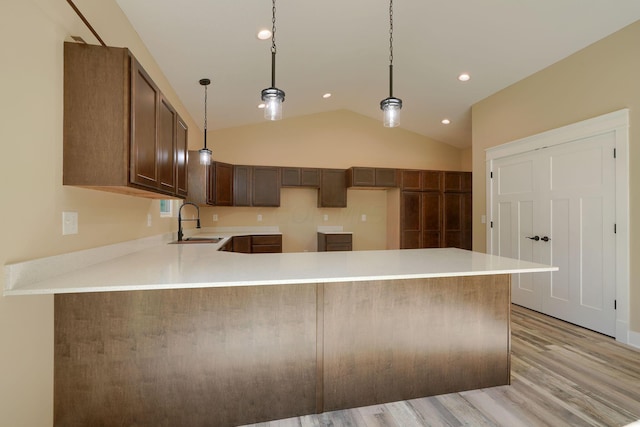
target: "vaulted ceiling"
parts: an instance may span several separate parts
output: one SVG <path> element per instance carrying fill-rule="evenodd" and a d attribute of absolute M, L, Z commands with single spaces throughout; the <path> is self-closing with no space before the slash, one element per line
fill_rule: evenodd
<path fill-rule="evenodd" d="M 401 127 L 458 147 L 471 145 L 471 105 L 496 92 L 556 62 L 633 22 L 640 19 L 640 0 L 396 0 L 393 5 L 394 95 L 403 100 Z M 271 85 L 271 40 L 261 41 L 255 36 L 260 29 L 271 28 L 272 1 L 263 0 L 117 0 L 192 116 L 201 123 L 204 113 L 204 92 L 198 81 L 205 76 L 213 81 L 209 89 L 208 130 L 264 122 L 262 110 L 257 109 L 261 90 Z M 276 43 L 277 47 L 276 86 L 285 91 L 284 118 L 340 109 L 346 109 L 381 120 L 379 102 L 389 94 L 389 0 L 276 0 Z M 456 77 L 463 72 L 470 73 L 471 80 L 462 84 Z M 440 123 L 445 117 L 452 121 L 448 126 Z M 332 93 L 330 98 L 322 98 L 324 93 Z"/>

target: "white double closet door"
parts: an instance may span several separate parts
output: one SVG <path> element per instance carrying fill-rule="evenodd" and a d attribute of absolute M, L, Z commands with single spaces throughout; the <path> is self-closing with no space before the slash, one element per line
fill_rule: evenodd
<path fill-rule="evenodd" d="M 616 192 L 614 147 L 616 138 L 612 132 L 494 160 L 491 169 L 492 218 L 493 223 L 491 252 L 498 255 L 558 266 L 559 270 L 555 272 L 513 275 L 512 283 L 512 302 L 611 336 L 615 335 L 616 256 L 615 225 Z"/>

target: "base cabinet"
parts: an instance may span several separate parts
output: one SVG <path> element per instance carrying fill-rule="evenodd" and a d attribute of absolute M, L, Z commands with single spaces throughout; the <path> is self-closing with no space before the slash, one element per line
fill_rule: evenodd
<path fill-rule="evenodd" d="M 317 232 L 317 252 L 332 251 L 352 251 L 352 233 L 337 233 Z"/>
<path fill-rule="evenodd" d="M 227 427 L 309 414 L 510 384 L 510 275 L 497 275 L 311 284 L 307 283 L 232 287 L 64 294 L 54 296 L 54 425 L 75 426 L 127 425 Z"/>
<path fill-rule="evenodd" d="M 257 235 L 235 236 L 221 248 L 222 251 L 226 251 L 250 254 L 265 253 L 282 253 L 282 235 L 278 234 L 272 235 Z"/>

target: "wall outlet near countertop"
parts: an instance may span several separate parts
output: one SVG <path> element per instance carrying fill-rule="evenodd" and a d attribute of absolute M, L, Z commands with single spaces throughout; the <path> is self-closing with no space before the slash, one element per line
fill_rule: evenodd
<path fill-rule="evenodd" d="M 212 220 L 214 221 L 218 221 L 218 214 L 213 214 Z"/>
<path fill-rule="evenodd" d="M 78 212 L 73 212 L 67 211 L 62 213 L 62 234 L 65 235 L 78 234 Z"/>
<path fill-rule="evenodd" d="M 257 216 L 257 221 L 260 222 L 262 221 L 262 216 L 263 215 L 259 214 Z"/>
<path fill-rule="evenodd" d="M 328 214 L 324 214 L 323 216 L 323 220 L 326 221 L 328 221 L 329 217 L 328 218 Z"/>
<path fill-rule="evenodd" d="M 147 215 L 147 227 L 151 227 L 152 225 L 152 216 L 149 212 Z"/>
<path fill-rule="evenodd" d="M 362 222 L 366 222 L 367 220 L 367 216 L 366 214 L 362 214 L 361 216 L 361 220 Z"/>

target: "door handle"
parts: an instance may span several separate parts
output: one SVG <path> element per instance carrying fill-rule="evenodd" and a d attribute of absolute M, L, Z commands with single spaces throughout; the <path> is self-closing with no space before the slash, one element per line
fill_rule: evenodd
<path fill-rule="evenodd" d="M 540 239 L 545 242 L 551 241 L 550 240 L 550 238 L 546 236 L 545 236 Z"/>
<path fill-rule="evenodd" d="M 532 237 L 526 236 L 527 239 L 530 239 L 535 241 L 539 241 L 540 239 L 540 237 L 536 235 L 537 236 Z M 544 238 L 543 239 L 544 241 Z"/>

